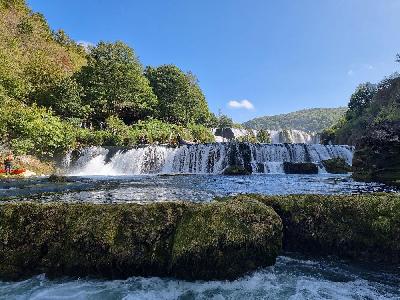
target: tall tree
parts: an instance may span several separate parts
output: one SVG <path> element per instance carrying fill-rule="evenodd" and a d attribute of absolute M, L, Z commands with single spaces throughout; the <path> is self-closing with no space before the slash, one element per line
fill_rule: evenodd
<path fill-rule="evenodd" d="M 151 67 L 147 67 L 144 74 L 149 80 L 154 92 L 159 99 L 158 118 L 171 123 L 180 124 L 196 123 L 207 124 L 211 117 L 205 97 L 200 88 L 196 77 L 191 73 L 185 73 L 177 67 L 173 65 L 163 65 L 156 68 Z"/>
<path fill-rule="evenodd" d="M 109 43 L 101 42 L 96 46 L 90 49 L 87 65 L 83 67 L 77 76 L 77 80 L 84 90 L 83 102 L 91 107 L 93 111 L 92 120 L 98 125 L 102 123 L 110 116 L 117 116 L 124 120 L 128 124 L 140 119 L 145 118 L 153 114 L 157 104 L 157 99 L 152 90 L 147 79 L 143 75 L 143 69 L 138 59 L 131 48 L 122 42 Z"/>

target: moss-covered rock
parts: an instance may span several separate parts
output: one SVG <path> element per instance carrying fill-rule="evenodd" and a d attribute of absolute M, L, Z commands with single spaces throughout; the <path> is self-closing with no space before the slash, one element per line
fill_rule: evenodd
<path fill-rule="evenodd" d="M 316 164 L 312 163 L 300 163 L 284 162 L 283 165 L 284 170 L 286 174 L 318 174 L 318 167 Z"/>
<path fill-rule="evenodd" d="M 173 265 L 174 275 L 185 278 L 196 279 L 233 279 L 244 273 L 266 266 L 273 265 L 281 249 L 282 225 L 280 218 L 272 209 L 258 202 L 249 201 L 241 203 L 233 201 L 202 205 L 191 208 L 189 213 L 185 214 L 176 232 L 173 249 Z"/>
<path fill-rule="evenodd" d="M 181 203 L 161 203 L 145 205 L 130 204 L 114 205 L 74 204 L 43 204 L 21 203 L 0 205 L 0 278 L 7 279 L 17 279 L 42 273 L 46 273 L 51 277 L 68 275 L 77 276 L 85 276 L 89 275 L 113 278 L 118 278 L 136 275 L 168 275 L 171 249 L 175 230 L 183 213 L 189 205 Z"/>
<path fill-rule="evenodd" d="M 351 172 L 351 166 L 342 158 L 340 158 L 336 157 L 338 158 L 334 158 L 327 160 L 323 160 L 322 163 L 328 173 L 337 174 L 345 174 L 349 172 Z"/>
<path fill-rule="evenodd" d="M 70 204 L 52 203 L 48 204 L 20 203 L 9 203 L 0 205 L 0 279 L 15 280 L 43 273 L 51 277 L 68 276 L 90 276 L 112 278 L 125 278 L 131 276 L 176 276 L 187 279 L 219 278 L 224 279 L 233 278 L 264 265 L 272 264 L 279 251 L 281 243 L 281 225 L 279 217 L 270 209 L 258 203 L 206 204 L 198 204 L 166 202 L 145 205 L 133 204 L 104 205 L 94 204 Z M 211 269 L 208 261 L 217 263 Z"/>
<path fill-rule="evenodd" d="M 370 195 L 301 195 L 279 196 L 238 196 L 235 200 L 250 201 L 257 200 L 273 208 L 281 218 L 284 226 L 283 245 L 283 250 L 300 252 L 309 255 L 336 255 L 340 257 L 361 261 L 386 263 L 400 265 L 400 196 L 393 194 L 372 194 Z"/>
<path fill-rule="evenodd" d="M 234 165 L 236 166 L 230 166 L 226 168 L 223 172 L 223 175 L 233 175 L 231 176 L 240 175 L 250 175 L 251 173 L 243 167 L 242 166 L 238 166 Z"/>

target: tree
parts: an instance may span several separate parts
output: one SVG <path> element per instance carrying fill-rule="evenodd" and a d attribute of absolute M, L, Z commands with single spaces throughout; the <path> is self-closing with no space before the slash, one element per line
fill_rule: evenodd
<path fill-rule="evenodd" d="M 263 129 L 262 129 L 258 131 L 256 137 L 258 142 L 261 143 L 271 143 L 271 137 L 268 131 Z"/>
<path fill-rule="evenodd" d="M 218 128 L 230 128 L 234 126 L 234 123 L 232 119 L 226 115 L 222 114 L 218 116 Z"/>
<path fill-rule="evenodd" d="M 93 111 L 91 118 L 97 125 L 101 125 L 109 116 L 116 116 L 122 119 L 128 124 L 133 122 L 153 115 L 157 104 L 157 99 L 152 90 L 147 79 L 143 76 L 142 67 L 133 50 L 122 42 L 109 43 L 101 42 L 95 47 L 93 47 L 88 55 L 88 61 L 87 65 L 83 67 L 77 77 L 77 81 L 84 89 L 83 103 L 90 106 Z"/>
<path fill-rule="evenodd" d="M 78 84 L 74 78 L 68 77 L 63 79 L 58 82 L 44 93 L 41 99 L 38 103 L 43 106 L 51 108 L 56 114 L 64 119 L 79 119 L 83 121 L 87 119 L 90 113 L 91 108 L 87 105 L 83 105 L 81 97 L 82 93 L 82 87 Z"/>
<path fill-rule="evenodd" d="M 187 124 L 191 123 L 198 124 L 207 124 L 211 117 L 205 97 L 200 88 L 196 77 L 191 73 L 185 73 L 177 67 L 173 65 L 163 65 L 156 68 L 150 67 L 146 67 L 144 74 L 148 79 L 153 90 L 159 100 L 158 117 L 164 121 L 176 124 Z"/>
<path fill-rule="evenodd" d="M 396 62 L 399 62 L 400 64 L 400 54 L 397 54 L 396 58 Z"/>
<path fill-rule="evenodd" d="M 348 110 L 346 113 L 346 120 L 350 120 L 357 117 L 358 116 L 369 106 L 373 98 L 376 93 L 376 86 L 370 83 L 366 83 L 358 86 L 356 90 L 352 95 L 350 99 L 350 101 L 348 105 Z"/>

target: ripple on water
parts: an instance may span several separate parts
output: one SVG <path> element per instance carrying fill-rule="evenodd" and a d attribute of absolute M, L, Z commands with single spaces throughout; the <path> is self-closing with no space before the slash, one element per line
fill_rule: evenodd
<path fill-rule="evenodd" d="M 84 279 L 73 280 L 67 279 L 53 281 L 49 280 L 43 275 L 37 276 L 28 280 L 14 283 L 0 283 L 0 299 L 71 299 L 75 300 L 82 299 L 178 299 L 182 300 L 197 299 L 334 299 L 400 299 L 400 278 L 394 274 L 378 272 L 347 265 L 339 261 L 331 260 L 313 261 L 283 256 L 278 258 L 276 265 L 262 270 L 234 281 L 227 281 L 189 282 L 170 279 L 134 277 L 124 280 L 107 281 Z"/>

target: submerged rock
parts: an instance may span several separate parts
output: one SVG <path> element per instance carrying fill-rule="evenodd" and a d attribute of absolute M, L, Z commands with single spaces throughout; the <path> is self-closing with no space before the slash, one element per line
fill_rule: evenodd
<path fill-rule="evenodd" d="M 351 172 L 351 166 L 348 164 L 346 162 L 343 158 L 334 158 L 327 160 L 323 160 L 322 163 L 328 173 L 337 174 L 345 174 L 349 172 Z"/>
<path fill-rule="evenodd" d="M 284 170 L 286 174 L 318 174 L 318 167 L 316 164 L 312 163 L 300 163 L 284 162 L 283 165 Z"/>
<path fill-rule="evenodd" d="M 400 196 L 393 194 L 372 194 L 368 195 L 310 195 L 268 196 L 237 196 L 235 200 L 250 201 L 257 200 L 273 208 L 282 219 L 283 227 L 283 250 L 298 252 L 308 255 L 335 255 L 343 258 L 372 263 L 381 263 L 400 265 Z"/>
<path fill-rule="evenodd" d="M 223 175 L 250 175 L 251 173 L 243 167 L 241 166 L 229 166 L 223 171 Z"/>
<path fill-rule="evenodd" d="M 61 183 L 70 182 L 72 181 L 72 179 L 66 176 L 53 174 L 49 176 L 48 179 L 49 182 L 57 183 Z"/>
<path fill-rule="evenodd" d="M 67 204 L 9 203 L 0 205 L 0 280 L 17 280 L 45 272 L 49 277 L 74 276 L 89 276 L 111 278 L 126 278 L 132 276 L 174 276 L 185 279 L 229 279 L 238 277 L 261 266 L 273 264 L 281 246 L 281 221 L 273 210 L 259 203 L 229 203 L 195 204 L 175 202 L 164 202 L 145 205 L 133 204 L 104 205 L 98 204 Z"/>

